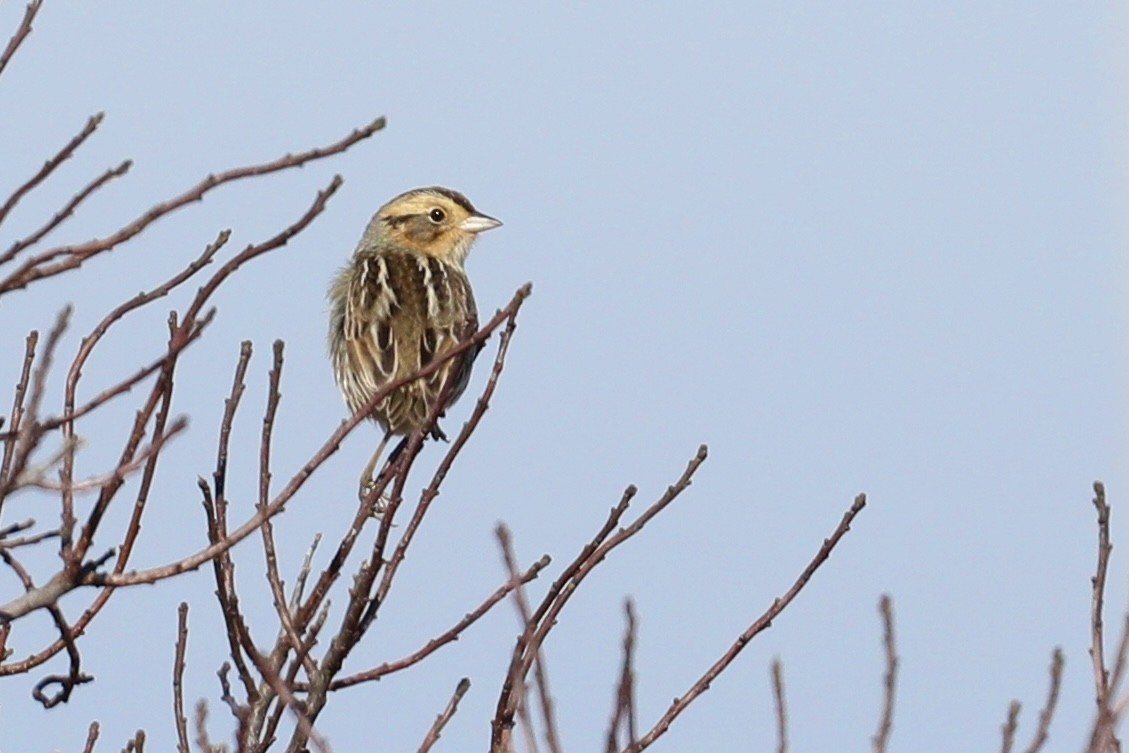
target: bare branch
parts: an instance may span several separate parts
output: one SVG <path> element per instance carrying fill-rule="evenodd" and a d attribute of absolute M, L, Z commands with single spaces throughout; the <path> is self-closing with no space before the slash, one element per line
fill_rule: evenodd
<path fill-rule="evenodd" d="M 1047 700 L 1039 716 L 1039 723 L 1034 737 L 1026 753 L 1037 753 L 1042 749 L 1048 738 L 1049 728 L 1057 705 L 1061 684 L 1064 662 L 1064 657 L 1061 648 L 1056 647 L 1053 653 L 1050 671 L 1050 682 Z"/>
<path fill-rule="evenodd" d="M 26 7 L 23 19 L 2 53 L 0 53 L 0 74 L 5 68 L 27 36 L 31 33 L 33 22 L 42 4 L 42 0 L 32 0 Z"/>
<path fill-rule="evenodd" d="M 504 584 L 449 629 L 429 641 L 418 650 L 399 660 L 384 663 L 372 669 L 342 678 L 331 683 L 328 689 L 337 690 L 365 682 L 378 680 L 385 676 L 405 669 L 421 662 L 441 647 L 459 639 L 462 633 L 508 595 L 538 577 L 542 570 L 550 564 L 551 560 L 548 555 L 544 555 L 524 572 L 517 572 Z"/>
<path fill-rule="evenodd" d="M 280 512 L 315 470 L 337 450 L 345 436 L 364 420 L 371 409 L 362 408 L 334 432 L 311 458 L 291 479 L 264 510 L 259 511 L 223 540 L 210 545 L 194 554 L 163 566 L 128 573 L 91 577 L 92 582 L 102 585 L 119 587 L 153 582 L 196 569 L 244 539 L 256 531 L 265 517 L 272 517 Z M 518 291 L 510 305 L 503 309 L 474 336 L 443 356 L 448 358 L 484 340 L 518 308 L 531 291 L 528 285 Z M 410 377 L 394 382 L 373 397 L 373 405 L 390 392 L 415 379 L 425 377 L 442 367 L 445 359 L 436 359 L 427 368 Z M 327 583 L 321 588 L 316 587 L 306 604 L 319 603 L 328 587 Z"/>
<path fill-rule="evenodd" d="M 1093 485 L 1094 493 L 1093 504 L 1097 512 L 1098 530 L 1098 554 L 1095 575 L 1091 578 L 1092 588 L 1091 611 L 1091 646 L 1089 652 L 1092 659 L 1095 689 L 1095 696 L 1099 709 L 1108 704 L 1109 688 L 1109 674 L 1106 668 L 1104 653 L 1104 626 L 1103 622 L 1104 598 L 1109 560 L 1112 549 L 1109 536 L 1110 526 L 1110 506 L 1106 503 L 1104 485 L 1096 481 Z"/>
<path fill-rule="evenodd" d="M 14 242 L 0 257 L 0 266 L 13 259 L 24 250 L 38 243 L 74 214 L 77 208 L 88 198 L 113 180 L 127 173 L 132 166 L 131 160 L 125 160 L 116 167 L 108 169 L 99 176 L 91 181 L 77 193 L 50 219 L 39 228 L 27 236 Z"/>
<path fill-rule="evenodd" d="M 620 728 L 625 728 L 627 735 L 626 745 L 630 746 L 636 742 L 638 737 L 637 722 L 634 688 L 635 684 L 634 651 L 637 635 L 637 621 L 632 600 L 627 598 L 624 605 L 626 620 L 626 625 L 623 643 L 623 658 L 620 676 L 615 696 L 612 718 L 609 724 L 606 749 L 608 753 L 615 753 L 619 750 L 618 735 Z"/>
<path fill-rule="evenodd" d="M 187 602 L 181 602 L 178 609 L 178 625 L 173 672 L 174 722 L 178 740 L 177 747 L 178 753 L 190 753 L 183 693 L 183 676 L 186 665 L 185 658 L 187 645 L 188 629 L 187 619 L 189 608 Z"/>
<path fill-rule="evenodd" d="M 64 162 L 71 157 L 78 148 L 94 133 L 104 118 L 104 113 L 97 113 L 89 118 L 82 130 L 51 158 L 47 160 L 36 174 L 16 189 L 0 208 L 0 225 L 4 222 L 10 212 L 17 206 L 21 199 L 42 182 Z M 5 254 L 0 260 L 0 265 L 9 262 L 14 255 Z M 0 73 L 3 67 L 3 59 L 0 55 Z"/>
<path fill-rule="evenodd" d="M 417 753 L 427 753 L 438 740 L 443 729 L 458 709 L 458 705 L 462 698 L 469 689 L 471 685 L 469 678 L 464 677 L 459 682 L 453 695 L 443 712 L 438 715 L 420 747 Z"/>
<path fill-rule="evenodd" d="M 550 753 L 560 753 L 561 749 L 554 706 L 549 688 L 547 673 L 543 652 L 537 650 L 533 668 L 534 680 L 540 705 L 541 715 L 544 726 L 546 743 Z M 504 563 L 512 581 L 517 580 L 519 573 L 512 538 L 506 525 L 499 524 L 496 528 L 496 533 L 502 553 Z M 523 588 L 518 587 L 514 592 L 514 601 L 523 630 L 528 628 L 532 619 L 530 607 Z M 530 735 L 534 734 L 532 719 L 526 722 Z M 523 693 L 522 705 L 527 705 L 527 694 Z"/>
<path fill-rule="evenodd" d="M 777 657 L 772 664 L 772 677 L 774 704 L 776 710 L 777 732 L 777 753 L 788 753 L 789 747 L 787 708 L 786 704 L 782 662 Z"/>
<path fill-rule="evenodd" d="M 342 152 L 358 142 L 369 137 L 384 127 L 385 118 L 378 118 L 367 126 L 356 130 L 334 144 L 293 155 L 286 155 L 273 161 L 210 175 L 180 195 L 156 205 L 134 220 L 105 238 L 92 240 L 82 244 L 58 247 L 27 258 L 14 272 L 0 281 L 0 293 L 25 287 L 31 283 L 81 266 L 87 259 L 110 250 L 136 236 L 157 220 L 193 202 L 201 200 L 206 194 L 221 185 L 250 177 L 263 175 L 295 167 Z"/>
<path fill-rule="evenodd" d="M 38 330 L 33 330 L 27 337 L 25 343 L 25 351 L 21 373 L 16 386 L 10 421 L 8 422 L 9 432 L 3 436 L 4 442 L 4 450 L 3 457 L 0 461 L 0 489 L 4 488 L 12 476 L 11 468 L 18 440 L 22 435 L 23 419 L 26 412 L 25 399 L 35 358 L 39 335 Z M 6 495 L 0 492 L 0 511 L 2 511 Z"/>
<path fill-rule="evenodd" d="M 883 641 L 886 667 L 883 684 L 883 708 L 877 731 L 872 740 L 874 753 L 886 753 L 890 734 L 892 729 L 898 662 L 895 641 L 892 599 L 888 594 L 882 596 L 879 606 L 883 624 Z"/>
<path fill-rule="evenodd" d="M 668 730 L 672 722 L 697 698 L 708 689 L 713 681 L 736 657 L 755 636 L 770 626 L 772 622 L 794 599 L 818 569 L 827 559 L 837 544 L 849 530 L 852 522 L 866 505 L 865 495 L 859 494 L 831 536 L 825 540 L 813 559 L 803 571 L 789 590 L 781 597 L 775 600 L 771 607 L 746 630 L 723 655 L 683 696 L 677 698 L 649 732 L 644 735 L 636 744 L 625 749 L 624 753 L 637 753 L 647 747 Z"/>
<path fill-rule="evenodd" d="M 92 722 L 89 728 L 86 742 L 83 749 L 83 753 L 92 753 L 98 738 L 100 729 L 98 722 Z"/>
<path fill-rule="evenodd" d="M 505 750 L 509 748 L 509 739 L 521 693 L 515 692 L 524 687 L 525 680 L 540 648 L 551 629 L 556 625 L 559 614 L 586 576 L 615 548 L 635 535 L 653 518 L 690 486 L 694 474 L 707 457 L 707 446 L 702 445 L 681 476 L 660 498 L 643 512 L 635 522 L 612 533 L 622 517 L 636 491 L 633 485 L 626 489 L 618 505 L 613 508 L 605 524 L 553 584 L 537 609 L 516 644 L 491 725 L 491 750 Z"/>
<path fill-rule="evenodd" d="M 43 399 L 47 377 L 50 372 L 58 345 L 63 333 L 68 325 L 72 309 L 68 305 L 58 314 L 48 337 L 38 365 L 32 373 L 30 391 L 26 395 L 26 406 L 24 401 L 27 384 L 23 377 L 17 389 L 21 415 L 14 418 L 13 424 L 18 420 L 20 424 L 19 433 L 15 438 L 11 457 L 5 456 L 7 475 L 0 479 L 0 500 L 4 499 L 15 487 L 43 435 L 42 427 L 38 422 L 39 410 Z M 29 336 L 27 353 L 32 353 L 34 349 L 33 339 Z"/>
<path fill-rule="evenodd" d="M 1018 717 L 1021 709 L 1021 705 L 1018 700 L 1014 700 L 1009 704 L 1008 715 L 1004 725 L 1002 727 L 1002 742 L 1001 753 L 1011 753 L 1017 727 Z"/>

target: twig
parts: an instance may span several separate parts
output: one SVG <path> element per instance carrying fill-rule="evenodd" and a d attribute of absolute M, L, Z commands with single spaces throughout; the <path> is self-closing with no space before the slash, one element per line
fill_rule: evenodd
<path fill-rule="evenodd" d="M 261 532 L 266 563 L 266 574 L 283 635 L 295 653 L 295 661 L 304 665 L 308 677 L 313 677 L 316 672 L 313 662 L 303 649 L 303 643 L 293 623 L 292 612 L 285 595 L 285 588 L 279 573 L 272 525 L 269 517 L 264 519 Z M 264 416 L 260 447 L 259 492 L 257 507 L 264 510 L 269 501 L 271 457 L 270 452 L 275 418 L 281 397 L 280 386 L 283 361 L 284 343 L 276 339 L 273 350 L 274 356 L 273 366 L 270 372 L 267 408 Z M 271 665 L 277 670 L 284 663 L 286 652 L 280 641 L 279 646 L 271 655 Z"/>
<path fill-rule="evenodd" d="M 516 644 L 491 725 L 491 750 L 506 750 L 509 746 L 509 737 L 514 721 L 514 715 L 521 697 L 520 690 L 542 644 L 550 631 L 557 623 L 558 616 L 582 581 L 612 550 L 635 535 L 653 518 L 690 486 L 694 474 L 707 457 L 707 447 L 702 445 L 677 482 L 673 485 L 634 522 L 612 534 L 637 491 L 633 484 L 628 486 L 619 502 L 611 511 L 606 522 L 552 585 L 540 604 Z"/>
<path fill-rule="evenodd" d="M 369 137 L 384 127 L 385 118 L 378 118 L 370 124 L 354 131 L 334 144 L 293 155 L 287 155 L 270 162 L 230 170 L 210 175 L 180 195 L 154 206 L 142 215 L 105 238 L 92 240 L 83 244 L 58 247 L 30 257 L 6 278 L 0 280 L 0 293 L 24 287 L 37 280 L 53 276 L 78 267 L 91 257 L 108 251 L 138 235 L 155 221 L 193 202 L 201 200 L 206 194 L 221 185 L 250 177 L 263 175 L 295 167 L 342 152 L 358 142 Z"/>
<path fill-rule="evenodd" d="M 0 225 L 4 222 L 8 214 L 17 206 L 21 199 L 42 182 L 64 162 L 71 157 L 74 153 L 96 130 L 104 118 L 104 113 L 97 113 L 89 118 L 82 130 L 51 158 L 46 161 L 37 173 L 16 189 L 0 208 Z M 0 258 L 0 265 L 8 262 L 14 257 L 9 252 Z M 0 55 L 0 73 L 3 69 L 3 65 L 6 61 Z"/>
<path fill-rule="evenodd" d="M 613 711 L 607 737 L 606 753 L 615 753 L 619 750 L 618 733 L 621 727 L 625 728 L 627 733 L 627 745 L 633 745 L 637 739 L 637 714 L 634 691 L 635 682 L 634 659 L 634 651 L 637 634 L 637 622 L 633 603 L 631 599 L 626 599 L 624 605 L 626 621 L 623 643 L 623 658 L 620 676 L 615 695 Z"/>
<path fill-rule="evenodd" d="M 672 722 L 697 698 L 709 688 L 714 679 L 726 668 L 757 634 L 771 626 L 772 622 L 794 599 L 829 556 L 838 543 L 849 530 L 852 522 L 866 505 L 865 495 L 859 494 L 831 536 L 823 542 L 819 550 L 788 591 L 773 602 L 772 606 L 744 631 L 716 663 L 709 668 L 697 682 L 683 695 L 675 700 L 654 726 L 636 744 L 625 749 L 624 753 L 637 753 L 647 747 L 668 730 Z"/>
<path fill-rule="evenodd" d="M 782 662 L 779 658 L 773 660 L 771 672 L 774 702 L 776 712 L 777 730 L 777 753 L 788 753 L 789 747 L 787 708 L 786 704 Z"/>
<path fill-rule="evenodd" d="M 1050 671 L 1050 683 L 1046 703 L 1040 712 L 1038 728 L 1032 741 L 1025 753 L 1039 753 L 1048 738 L 1049 728 L 1057 705 L 1061 684 L 1064 662 L 1063 652 L 1060 647 L 1056 647 L 1053 653 Z"/>
<path fill-rule="evenodd" d="M 338 690 L 365 682 L 378 680 L 385 676 L 408 668 L 422 661 L 441 647 L 459 639 L 463 632 L 512 592 L 536 578 L 551 562 L 549 555 L 545 555 L 523 572 L 518 572 L 481 603 L 450 628 L 429 641 L 419 649 L 399 660 L 384 663 L 372 669 L 342 678 L 331 683 L 328 689 Z"/>
<path fill-rule="evenodd" d="M 30 379 L 31 372 L 35 359 L 39 335 L 38 330 L 33 330 L 27 337 L 25 343 L 25 352 L 20 376 L 16 385 L 12 408 L 8 425 L 10 430 L 4 437 L 4 450 L 3 457 L 0 461 L 0 489 L 6 487 L 11 475 L 11 465 L 13 461 L 18 439 L 22 436 L 21 431 L 26 410 L 25 403 L 26 394 Z M 0 511 L 2 511 L 6 495 L 0 492 Z"/>
<path fill-rule="evenodd" d="M 245 692 L 250 702 L 258 701 L 256 683 L 244 658 L 244 647 L 242 643 L 242 634 L 238 627 L 242 619 L 239 609 L 238 600 L 234 582 L 234 565 L 227 550 L 223 550 L 211 561 L 216 587 L 216 595 L 223 616 L 230 657 L 234 663 Z M 222 497 L 212 498 L 210 489 L 202 479 L 198 479 L 198 485 L 203 496 L 209 541 L 218 542 L 228 537 L 226 526 L 226 502 Z"/>
<path fill-rule="evenodd" d="M 549 686 L 543 651 L 537 651 L 535 661 L 533 665 L 534 681 L 537 691 L 545 733 L 546 743 L 550 753 L 560 753 L 561 749 L 554 706 Z M 518 578 L 518 567 L 511 534 L 505 525 L 499 524 L 495 531 L 502 552 L 504 565 L 512 580 Z M 531 611 L 523 588 L 518 587 L 513 593 L 515 605 L 523 630 L 528 628 L 532 619 Z M 533 730 L 531 719 L 528 724 L 531 735 Z"/>
<path fill-rule="evenodd" d="M 874 753 L 886 753 L 893 720 L 897 672 L 899 662 L 896 651 L 894 627 L 894 618 L 892 600 L 888 594 L 884 594 L 880 600 L 879 608 L 883 624 L 883 642 L 885 657 L 885 670 L 883 684 L 883 708 L 877 731 L 872 740 Z"/>
<path fill-rule="evenodd" d="M 22 376 L 17 392 L 21 410 L 19 434 L 15 438 L 11 458 L 5 457 L 6 475 L 0 479 L 0 500 L 4 499 L 13 488 L 25 469 L 32 453 L 41 441 L 43 430 L 38 422 L 39 410 L 44 394 L 47 377 L 51 369 L 59 342 L 68 325 L 72 309 L 68 306 L 59 312 L 48 336 L 38 364 L 31 373 L 30 391 Z M 27 354 L 35 348 L 29 335 Z"/>
<path fill-rule="evenodd" d="M 146 739 L 146 734 L 144 730 L 139 729 L 135 733 L 133 737 L 127 741 L 126 745 L 123 749 L 122 753 L 144 753 L 144 746 Z"/>
<path fill-rule="evenodd" d="M 177 747 L 178 753 L 190 753 L 187 728 L 187 719 L 185 714 L 183 692 L 183 679 L 188 632 L 187 620 L 189 608 L 187 602 L 181 602 L 178 609 L 178 624 L 173 673 L 174 722 L 178 740 Z"/>
<path fill-rule="evenodd" d="M 427 753 L 438 740 L 443 729 L 458 709 L 458 705 L 462 698 L 469 689 L 471 685 L 469 678 L 463 677 L 457 685 L 455 691 L 444 710 L 437 717 L 427 734 L 417 753 Z"/>
<path fill-rule="evenodd" d="M 205 700 L 201 699 L 196 704 L 194 717 L 195 723 L 195 742 L 201 753 L 219 753 L 227 750 L 227 748 L 212 744 L 207 729 L 207 704 Z"/>
<path fill-rule="evenodd" d="M 87 184 L 42 226 L 27 236 L 14 242 L 0 257 L 0 265 L 4 264 L 13 259 L 21 252 L 39 242 L 69 218 L 84 201 L 111 181 L 126 174 L 132 166 L 131 160 L 125 160 L 116 167 L 110 168 Z"/>
<path fill-rule="evenodd" d="M 1001 753 L 1011 753 L 1017 728 L 1018 718 L 1021 708 L 1021 703 L 1017 700 L 1013 700 L 1009 705 L 1007 718 L 1002 728 L 1002 742 Z"/>
<path fill-rule="evenodd" d="M 24 486 L 32 486 L 51 491 L 65 491 L 76 492 L 87 491 L 105 486 L 112 481 L 119 482 L 138 470 L 153 456 L 159 452 L 167 442 L 188 428 L 188 419 L 182 416 L 175 420 L 168 430 L 157 436 L 130 461 L 119 465 L 109 472 L 89 477 L 81 481 L 64 484 L 48 480 L 35 473 L 24 473 L 25 478 L 17 481 L 16 488 Z"/>
<path fill-rule="evenodd" d="M 94 349 L 111 327 L 127 314 L 163 297 L 193 276 L 208 264 L 229 239 L 231 231 L 223 230 L 214 241 L 206 246 L 200 256 L 175 275 L 148 291 L 140 293 L 111 310 L 88 335 L 84 337 L 68 372 L 64 396 L 64 416 L 44 421 L 44 427 L 47 431 L 63 424 L 68 434 L 73 433 L 73 422 L 117 396 L 125 392 L 159 369 L 168 369 L 173 357 L 201 336 L 211 318 L 201 319 L 182 337 L 173 336 L 169 347 L 160 357 L 131 376 L 104 390 L 81 407 L 75 409 L 75 395 L 83 368 Z"/>
<path fill-rule="evenodd" d="M 94 747 L 98 739 L 100 728 L 99 723 L 95 721 L 90 724 L 86 741 L 83 749 L 83 753 L 93 753 Z"/>
<path fill-rule="evenodd" d="M 1094 482 L 1093 487 L 1094 493 L 1093 504 L 1097 512 L 1098 532 L 1098 552 L 1095 574 L 1091 579 L 1092 588 L 1091 607 L 1091 644 L 1089 652 L 1092 660 L 1095 689 L 1095 696 L 1099 709 L 1108 705 L 1109 687 L 1109 674 L 1105 664 L 1104 649 L 1104 596 L 1110 555 L 1112 550 L 1109 536 L 1110 526 L 1110 506 L 1106 503 L 1104 485 L 1100 482 Z"/>
<path fill-rule="evenodd" d="M 10 39 L 7 46 L 0 55 L 0 72 L 1 74 L 21 44 L 32 31 L 32 24 L 42 4 L 42 0 L 33 0 L 26 7 L 24 16 L 14 35 Z"/>

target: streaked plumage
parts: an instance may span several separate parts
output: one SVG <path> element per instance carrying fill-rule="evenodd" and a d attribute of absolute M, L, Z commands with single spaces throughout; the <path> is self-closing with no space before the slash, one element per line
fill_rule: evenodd
<path fill-rule="evenodd" d="M 478 212 L 463 195 L 446 188 L 434 187 L 409 191 L 389 201 L 373 216 L 350 262 L 339 271 L 329 292 L 331 307 L 329 347 L 335 375 L 350 411 L 357 411 L 387 384 L 420 371 L 477 328 L 477 312 L 471 287 L 463 266 L 476 235 L 502 223 Z M 451 404 L 466 390 L 476 352 L 473 348 L 449 362 L 432 376 L 405 384 L 375 406 L 372 415 L 386 433 L 361 477 L 361 497 L 365 496 L 379 456 L 391 435 L 407 435 L 424 424 L 448 379 L 452 381 Z M 436 426 L 432 436 L 443 436 Z"/>

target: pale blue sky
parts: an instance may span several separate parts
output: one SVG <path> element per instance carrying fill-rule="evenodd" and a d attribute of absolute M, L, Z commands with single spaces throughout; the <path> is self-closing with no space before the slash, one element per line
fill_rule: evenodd
<path fill-rule="evenodd" d="M 336 171 L 347 181 L 322 218 L 288 248 L 257 262 L 218 295 L 219 320 L 183 364 L 175 409 L 192 414 L 193 426 L 164 464 L 138 567 L 198 548 L 204 536 L 195 477 L 212 471 L 216 428 L 241 339 L 257 346 L 242 420 L 234 440 L 233 496 L 249 509 L 271 340 L 287 340 L 275 477 L 289 476 L 346 415 L 324 357 L 325 287 L 382 201 L 414 185 L 449 184 L 507 225 L 483 237 L 467 264 L 483 311 L 493 312 L 526 280 L 535 283 L 494 406 L 440 497 L 380 623 L 354 657 L 355 669 L 396 658 L 455 621 L 503 580 L 492 529 L 506 520 L 527 563 L 547 551 L 560 571 L 631 481 L 648 501 L 674 480 L 702 441 L 712 450 L 689 493 L 586 582 L 545 647 L 567 751 L 601 748 L 616 670 L 625 594 L 638 603 L 640 723 L 648 725 L 788 586 L 860 490 L 871 500 L 844 543 L 795 604 L 676 725 L 655 750 L 761 751 L 775 744 L 768 673 L 773 655 L 784 660 L 794 750 L 868 750 L 879 712 L 882 663 L 877 598 L 894 596 L 902 666 L 892 750 L 995 750 L 1009 700 L 1022 699 L 1021 741 L 1032 733 L 1053 646 L 1063 646 L 1068 664 L 1051 750 L 1077 750 L 1093 713 L 1087 608 L 1096 546 L 1090 482 L 1106 480 L 1116 523 L 1109 624 L 1127 602 L 1129 475 L 1126 471 L 1125 164 L 1125 22 L 1106 5 L 1030 3 L 723 4 L 692 10 L 642 2 L 559 6 L 431 4 L 397 8 L 358 3 L 48 3 L 32 36 L 0 80 L 0 196 L 27 177 L 96 110 L 107 120 L 85 149 L 0 232 L 0 246 L 38 224 L 89 177 L 129 156 L 136 167 L 59 233 L 60 242 L 100 235 L 212 171 L 326 143 L 383 113 L 389 128 L 338 159 L 221 190 L 90 268 L 0 303 L 0 406 L 8 402 L 24 334 L 73 300 L 77 324 L 64 355 L 109 306 L 180 267 L 223 227 L 234 228 L 233 251 L 290 223 Z M 86 668 L 98 678 L 65 709 L 41 712 L 17 680 L 0 684 L 0 750 L 80 750 L 90 720 L 102 722 L 104 751 L 144 726 L 155 750 L 172 748 L 170 671 L 178 600 L 193 601 L 187 697 L 210 699 L 215 736 L 230 729 L 213 674 L 226 654 L 208 572 L 156 587 L 119 593 L 83 642 Z M 319 724 L 336 750 L 414 750 L 461 675 L 475 683 L 437 749 L 481 750 L 517 626 L 507 604 L 419 670 L 336 697 Z M 378 435 L 367 427 L 355 433 L 281 519 L 279 537 L 291 573 L 314 529 L 331 536 L 351 519 L 356 476 Z M 193 288 L 118 333 L 85 372 L 91 393 L 163 347 L 163 310 L 186 300 Z M 240 576 L 251 613 L 270 609 L 256 542 L 240 549 Z M 94 474 L 114 455 L 91 424 L 82 469 Z M 15 28 L 23 4 L 0 6 L 0 36 Z M 44 501 L 27 494 L 10 514 L 31 515 Z"/>

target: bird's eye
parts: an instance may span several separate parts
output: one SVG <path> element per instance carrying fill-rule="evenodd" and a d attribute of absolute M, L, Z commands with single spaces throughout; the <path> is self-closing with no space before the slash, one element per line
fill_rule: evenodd
<path fill-rule="evenodd" d="M 428 215 L 430 219 L 433 223 L 439 223 L 443 221 L 446 217 L 445 212 L 440 208 L 436 207 L 436 208 L 431 209 Z"/>

